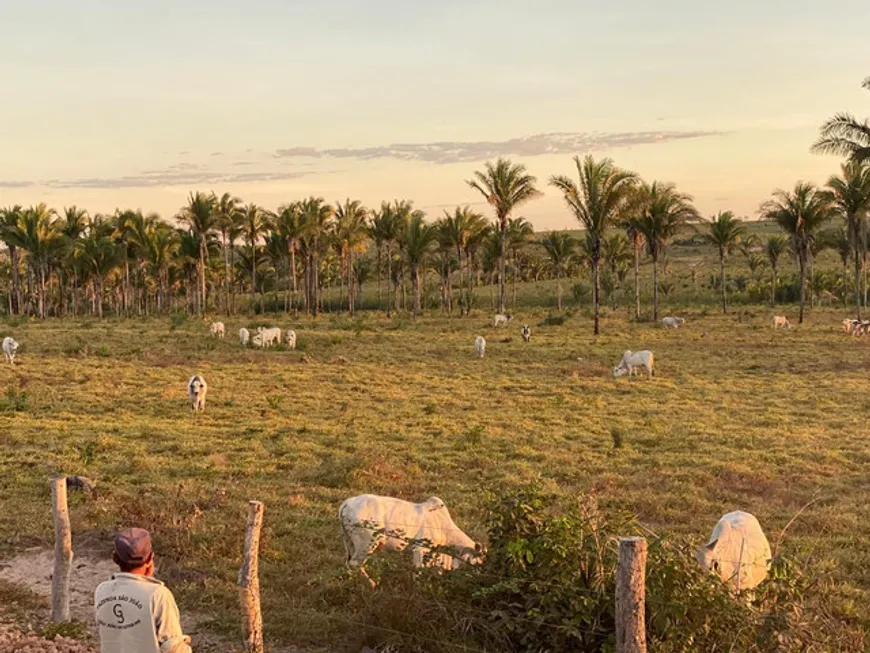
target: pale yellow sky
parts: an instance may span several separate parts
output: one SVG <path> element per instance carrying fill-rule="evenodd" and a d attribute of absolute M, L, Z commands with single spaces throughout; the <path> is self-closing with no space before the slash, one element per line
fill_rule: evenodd
<path fill-rule="evenodd" d="M 527 2 L 484 0 L 418 8 L 394 1 L 333 0 L 307 9 L 272 0 L 220 3 L 155 1 L 146 8 L 129 1 L 12 0 L 0 6 L 0 19 L 7 37 L 0 44 L 0 206 L 44 201 L 57 208 L 74 203 L 96 213 L 131 207 L 172 217 L 192 190 L 228 191 L 269 208 L 313 194 L 334 201 L 349 196 L 376 207 L 384 199 L 407 198 L 436 218 L 444 208 L 479 201 L 464 182 L 487 159 L 503 154 L 523 163 L 538 177 L 546 196 L 520 211 L 538 230 L 574 226 L 555 193 L 545 187 L 549 175 L 572 173 L 572 155 L 607 155 L 646 178 L 672 181 L 695 198 L 704 215 L 728 208 L 749 217 L 772 190 L 802 180 L 822 182 L 839 167 L 837 159 L 808 154 L 820 123 L 838 110 L 870 115 L 870 96 L 859 85 L 870 72 L 866 27 L 870 22 L 870 3 L 791 1 L 787 12 L 770 4 L 737 0 L 725 8 L 679 0 L 651 3 L 623 0 L 605 8 L 596 3 L 544 0 L 533 9 Z"/>

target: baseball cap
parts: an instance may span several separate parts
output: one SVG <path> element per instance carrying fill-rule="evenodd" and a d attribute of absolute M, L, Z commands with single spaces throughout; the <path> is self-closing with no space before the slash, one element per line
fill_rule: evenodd
<path fill-rule="evenodd" d="M 136 567 L 144 565 L 151 561 L 153 556 L 151 538 L 147 530 L 133 527 L 122 531 L 116 534 L 114 542 L 115 552 L 119 561 L 125 565 L 132 567 Z"/>

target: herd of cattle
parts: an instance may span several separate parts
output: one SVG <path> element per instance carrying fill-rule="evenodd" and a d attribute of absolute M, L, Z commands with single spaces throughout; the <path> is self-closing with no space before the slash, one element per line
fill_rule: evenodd
<path fill-rule="evenodd" d="M 481 563 L 487 551 L 456 526 L 443 500 L 433 497 L 418 504 L 391 497 L 361 495 L 345 500 L 339 508 L 339 518 L 347 554 L 347 566 L 358 569 L 374 585 L 364 570 L 366 559 L 378 550 L 399 551 L 411 546 L 413 564 L 451 570 L 465 563 L 476 564 Z M 737 511 L 724 515 L 716 525 L 709 540 L 695 555 L 702 567 L 718 575 L 732 589 L 737 591 L 754 588 L 767 576 L 771 557 L 769 544 L 757 519 L 749 513 Z M 655 357 L 650 350 L 626 351 L 613 370 L 614 377 L 635 374 L 639 368 L 645 368 L 651 378 L 654 374 Z M 243 326 L 239 331 L 240 345 L 266 348 L 282 342 L 280 327 L 259 327 L 254 334 Z M 200 373 L 190 378 L 187 388 L 191 407 L 195 414 L 204 411 L 208 384 Z M 857 336 L 870 333 L 870 321 L 844 319 L 844 332 Z M 13 364 L 19 345 L 12 337 L 5 337 L 1 345 L 8 363 Z M 662 319 L 662 328 L 678 329 L 686 322 L 682 317 L 669 316 Z M 223 339 L 227 333 L 223 322 L 213 322 L 208 326 L 212 336 Z M 290 349 L 295 349 L 297 338 L 294 330 L 286 329 L 283 342 Z M 475 336 L 475 352 L 482 359 L 487 348 L 484 336 Z M 493 323 L 495 328 L 507 325 L 514 317 L 509 314 L 496 314 Z M 786 316 L 773 316 L 773 329 L 792 327 Z M 523 342 L 531 342 L 531 328 L 524 324 L 520 331 Z"/>

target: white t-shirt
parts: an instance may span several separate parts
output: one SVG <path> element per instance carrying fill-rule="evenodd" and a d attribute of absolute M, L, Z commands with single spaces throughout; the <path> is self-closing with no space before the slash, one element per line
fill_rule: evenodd
<path fill-rule="evenodd" d="M 191 653 L 190 638 L 182 633 L 178 608 L 172 594 L 161 581 L 145 576 L 118 572 L 111 579 L 100 584 L 95 592 L 95 619 L 100 632 L 101 653 Z"/>

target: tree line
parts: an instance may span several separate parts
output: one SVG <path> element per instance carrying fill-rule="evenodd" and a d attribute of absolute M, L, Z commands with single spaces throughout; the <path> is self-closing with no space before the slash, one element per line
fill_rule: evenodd
<path fill-rule="evenodd" d="M 120 315 L 161 313 L 183 309 L 204 315 L 211 310 L 232 314 L 239 310 L 238 294 L 249 293 L 248 311 L 265 311 L 265 294 L 283 295 L 283 310 L 316 315 L 324 309 L 324 291 L 337 286 L 341 305 L 354 314 L 363 283 L 373 275 L 377 278 L 377 306 L 389 313 L 407 309 L 407 283 L 411 283 L 413 317 L 421 313 L 421 287 L 428 270 L 438 275 L 442 310 L 469 315 L 476 285 L 498 285 L 497 311 L 505 312 L 509 277 L 512 281 L 515 304 L 517 280 L 558 279 L 557 307 L 562 310 L 562 280 L 588 267 L 592 283 L 593 331 L 598 334 L 602 269 L 622 281 L 633 266 L 635 318 L 641 317 L 639 265 L 646 254 L 653 267 L 653 319 L 659 319 L 659 267 L 671 241 L 690 228 L 718 251 L 723 311 L 727 312 L 726 260 L 742 244 L 753 270 L 766 260 L 772 270 L 771 303 L 775 302 L 778 266 L 783 255 L 791 253 L 799 266 L 800 322 L 805 311 L 807 276 L 813 279 L 812 262 L 823 248 L 836 249 L 844 265 L 854 262 L 853 287 L 858 318 L 867 302 L 866 276 L 870 225 L 870 127 L 848 114 L 839 114 L 823 125 L 815 151 L 845 155 L 848 160 L 823 188 L 800 181 L 791 191 L 778 190 L 759 208 L 759 217 L 775 222 L 784 234 L 756 243 L 747 237 L 746 222 L 725 211 L 704 221 L 689 196 L 665 181 L 646 181 L 607 158 L 575 157 L 573 176 L 552 176 L 547 183 L 560 194 L 582 231 L 579 240 L 567 232 L 552 231 L 538 240 L 544 257 L 530 256 L 528 245 L 535 234 L 530 223 L 514 213 L 542 194 L 537 180 L 521 165 L 504 158 L 489 162 L 466 183 L 492 208 L 493 220 L 465 205 L 431 221 L 408 200 L 384 201 L 378 209 L 368 209 L 355 199 L 333 204 L 314 196 L 269 210 L 226 193 L 192 192 L 172 223 L 140 210 L 118 210 L 110 215 L 93 215 L 73 205 L 58 212 L 43 204 L 0 208 L 0 238 L 8 252 L 0 267 L 0 277 L 6 281 L 6 310 L 13 315 L 104 315 L 106 307 Z M 839 218 L 845 227 L 823 228 Z"/>

